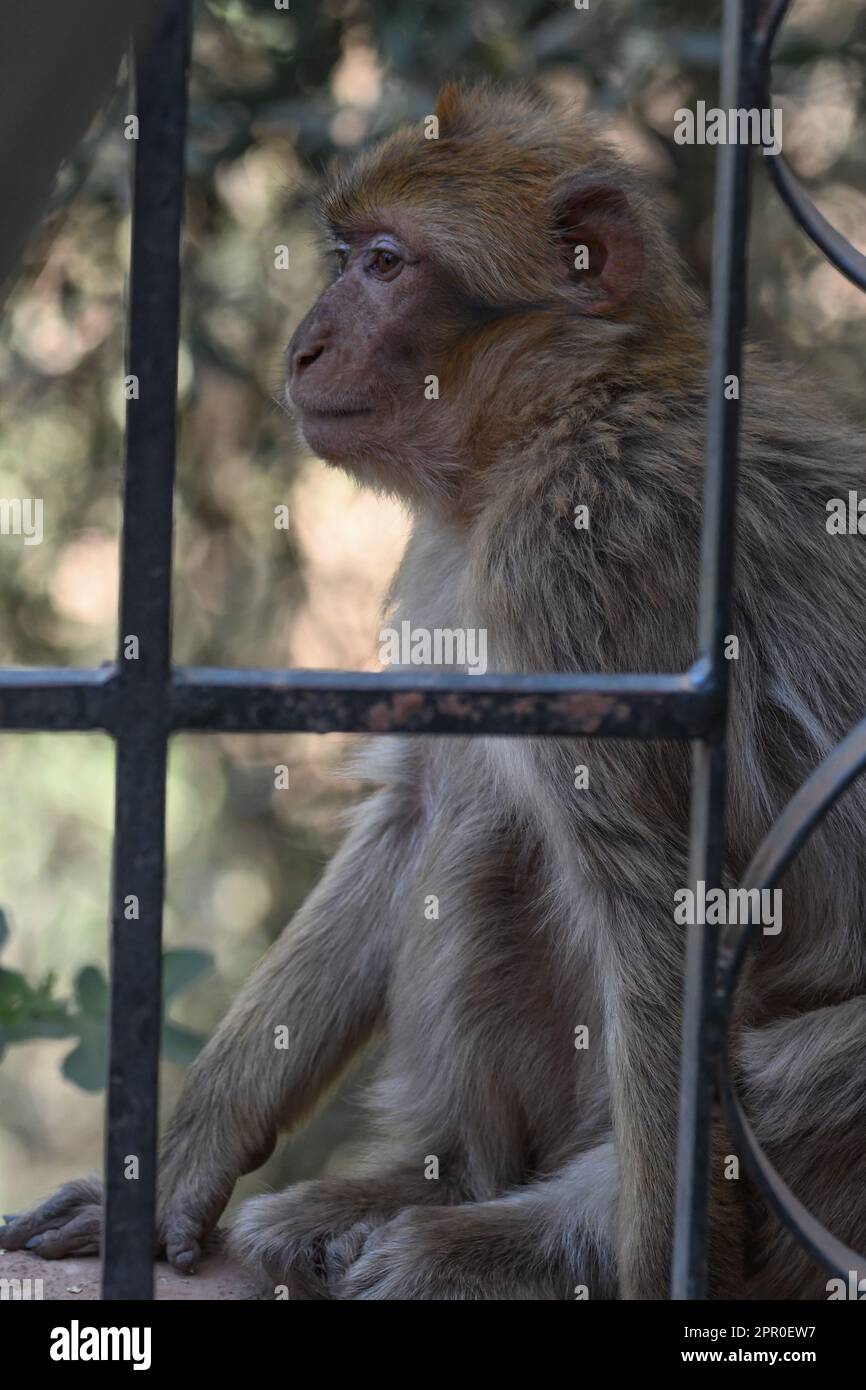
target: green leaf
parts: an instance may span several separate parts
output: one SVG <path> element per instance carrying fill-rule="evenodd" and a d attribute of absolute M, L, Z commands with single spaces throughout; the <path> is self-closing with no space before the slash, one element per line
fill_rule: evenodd
<path fill-rule="evenodd" d="M 66 1079 L 88 1092 L 98 1092 L 104 1086 L 107 1060 L 107 1024 L 109 993 L 105 976 L 97 966 L 87 965 L 80 970 L 75 978 L 73 1004 L 54 998 L 55 976 L 50 974 L 33 986 L 21 972 L 0 968 L 0 1058 L 7 1044 L 41 1038 L 58 1038 L 78 1036 L 78 1042 L 62 1063 L 62 1072 Z M 214 963 L 210 953 L 192 948 L 166 952 L 163 958 L 163 992 L 166 1003 L 210 969 Z M 161 1045 L 164 1055 L 177 1064 L 187 1067 L 206 1041 L 204 1034 L 167 1022 L 163 1028 Z M 8 926 L 0 912 L 0 942 L 8 937 Z"/>
<path fill-rule="evenodd" d="M 97 966 L 85 966 L 79 972 L 75 981 L 75 995 L 83 1013 L 95 1019 L 106 1019 L 108 1012 L 108 989 L 106 980 Z"/>
<path fill-rule="evenodd" d="M 34 988 L 19 971 L 0 969 L 0 1034 L 6 1043 L 42 1037 L 66 1037 L 73 1031 L 65 1002 L 51 998 L 55 978 L 50 974 Z"/>
<path fill-rule="evenodd" d="M 180 949 L 167 951 L 163 957 L 162 976 L 163 999 L 166 1003 L 207 971 L 213 967 L 213 959 L 209 952 L 193 949 Z"/>
<path fill-rule="evenodd" d="M 105 1030 L 97 1027 L 88 1027 L 82 1035 L 79 1044 L 65 1058 L 61 1069 L 64 1076 L 85 1091 L 92 1093 L 100 1091 L 105 1084 L 106 1070 L 106 1037 Z"/>
<path fill-rule="evenodd" d="M 58 1012 L 58 1016 L 40 1018 L 24 1015 L 20 1018 L 5 1022 L 0 1022 L 0 1039 L 4 1043 L 24 1042 L 41 1038 L 62 1038 L 72 1036 L 75 1031 L 64 1013 Z"/>
<path fill-rule="evenodd" d="M 7 1010 L 16 1010 L 20 1008 L 23 1001 L 32 994 L 31 988 L 25 977 L 19 972 L 0 968 L 0 1016 Z"/>

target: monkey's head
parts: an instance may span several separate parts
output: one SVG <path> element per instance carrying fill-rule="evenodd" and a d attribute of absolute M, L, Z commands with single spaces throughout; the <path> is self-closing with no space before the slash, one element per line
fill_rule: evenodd
<path fill-rule="evenodd" d="M 452 500 L 488 461 L 539 423 L 586 409 L 595 395 L 627 384 L 651 357 L 670 376 L 693 347 L 694 303 L 684 284 L 678 258 L 638 177 L 601 140 L 586 118 L 555 111 L 526 93 L 448 86 L 440 96 L 435 117 L 401 129 L 333 175 L 321 204 L 335 265 L 335 277 L 301 323 L 287 349 L 289 397 L 311 449 L 366 481 L 416 501 L 431 496 Z"/>

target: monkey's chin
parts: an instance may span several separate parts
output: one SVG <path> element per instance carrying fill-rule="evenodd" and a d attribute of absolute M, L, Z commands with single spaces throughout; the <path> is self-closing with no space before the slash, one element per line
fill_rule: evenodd
<path fill-rule="evenodd" d="M 350 412 L 332 413 L 323 413 L 307 411 L 300 413 L 299 425 L 302 436 L 313 453 L 327 462 L 343 466 L 360 452 L 366 452 L 369 426 L 373 412 L 368 409 Z"/>

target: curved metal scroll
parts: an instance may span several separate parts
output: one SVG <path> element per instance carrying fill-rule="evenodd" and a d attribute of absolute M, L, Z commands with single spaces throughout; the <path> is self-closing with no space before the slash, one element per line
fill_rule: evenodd
<path fill-rule="evenodd" d="M 778 192 L 796 221 L 836 269 L 858 287 L 866 291 L 866 256 L 853 246 L 848 239 L 829 223 L 805 192 L 782 155 L 765 153 L 764 157 Z M 780 26 L 790 6 L 791 0 L 776 0 L 765 29 L 757 38 L 754 54 L 760 89 L 763 95 L 763 107 L 771 109 L 770 78 L 772 47 Z"/>
<path fill-rule="evenodd" d="M 719 1085 L 737 1145 L 768 1202 L 806 1249 L 833 1273 L 845 1277 L 853 1271 L 858 1279 L 866 1277 L 866 1259 L 837 1239 L 805 1208 L 765 1155 L 739 1101 L 730 1075 L 731 1018 L 736 987 L 758 924 L 750 923 L 724 933 L 720 946 L 718 992 L 727 1042 L 719 1057 Z M 799 789 L 756 852 L 743 878 L 741 886 L 747 889 L 773 889 L 791 860 L 845 789 L 866 769 L 866 718 L 826 758 Z"/>
<path fill-rule="evenodd" d="M 866 1276 L 866 1258 L 837 1239 L 803 1205 L 766 1156 L 757 1139 L 737 1095 L 731 1074 L 731 1023 L 735 992 L 757 924 L 727 930 L 722 937 L 717 965 L 716 998 L 727 1044 L 719 1052 L 719 1086 L 737 1146 L 768 1203 L 805 1249 L 835 1275 L 846 1278 L 852 1271 L 858 1280 Z M 753 857 L 741 884 L 746 889 L 772 889 L 796 853 L 847 787 L 866 769 L 866 718 L 829 755 L 798 790 Z M 764 154 L 776 188 L 794 218 L 827 259 L 853 283 L 866 292 L 866 257 L 824 218 L 803 190 L 782 155 Z M 773 45 L 791 0 L 776 0 L 763 31 L 755 36 L 751 57 L 764 108 L 771 108 L 770 71 Z"/>

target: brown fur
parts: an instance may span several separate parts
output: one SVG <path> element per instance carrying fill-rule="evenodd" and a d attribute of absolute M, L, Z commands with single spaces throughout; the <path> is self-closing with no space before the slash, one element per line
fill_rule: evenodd
<path fill-rule="evenodd" d="M 674 891 L 686 885 L 690 754 L 684 744 L 480 739 L 379 741 L 364 763 L 379 788 L 365 803 L 323 880 L 258 968 L 190 1073 L 163 1150 L 161 1232 L 174 1263 L 189 1268 L 239 1176 L 263 1160 L 280 1129 L 295 1128 L 368 1038 L 383 1033 L 386 1054 L 369 1106 L 379 1135 L 354 1178 L 324 1180 L 246 1202 L 234 1226 L 233 1247 L 267 1279 L 300 1297 L 567 1299 L 583 1284 L 594 1297 L 665 1298 L 669 1280 L 683 936 L 673 921 Z M 707 325 L 647 190 L 586 124 L 513 94 L 449 89 L 440 101 L 440 140 L 404 129 L 338 176 L 324 202 L 335 234 L 349 239 L 348 267 L 306 319 L 291 346 L 292 389 L 312 443 L 321 429 L 327 459 L 407 497 L 418 516 L 395 586 L 396 613 L 418 627 L 485 627 L 495 671 L 684 670 L 695 653 Z M 742 647 L 733 669 L 728 880 L 733 883 L 797 784 L 863 713 L 866 627 L 857 608 L 866 585 L 863 541 L 827 535 L 824 504 L 861 483 L 862 442 L 824 412 L 813 388 L 749 352 L 746 364 L 734 627 Z M 738 1057 L 757 1135 L 797 1193 L 850 1244 L 866 1245 L 866 1204 L 857 1168 L 866 1135 L 865 789 L 856 785 L 808 843 L 784 881 L 784 930 L 761 940 L 743 989 Z M 740 1183 L 721 1178 L 722 1145 L 716 1160 L 712 1289 L 718 1297 L 823 1297 L 826 1281 Z M 406 268 L 381 284 L 362 259 L 383 229 L 403 239 Z M 581 237 L 603 250 L 585 278 L 563 271 L 562 244 Z M 73 1189 L 64 1207 L 96 1240 L 92 1189 Z M 11 1227 L 11 1248 L 50 1223 L 38 1209 Z M 55 1214 L 43 1253 L 65 1253 Z M 440 399 L 423 400 L 423 377 L 440 375 Z M 575 505 L 590 506 L 590 531 L 572 526 Z M 574 790 L 575 765 L 590 767 L 590 789 Z M 273 1031 L 289 1025 L 290 1050 L 274 1050 Z M 590 1049 L 575 1051 L 574 1028 L 588 1025 Z M 423 914 L 429 894 L 439 897 L 439 920 Z M 423 1176 L 429 1155 L 439 1159 L 439 1180 Z"/>

